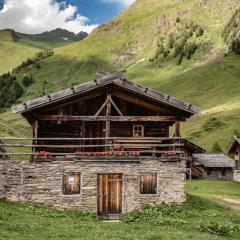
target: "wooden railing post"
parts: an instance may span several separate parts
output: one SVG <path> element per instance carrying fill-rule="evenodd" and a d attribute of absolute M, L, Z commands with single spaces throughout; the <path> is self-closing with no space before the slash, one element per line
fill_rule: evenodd
<path fill-rule="evenodd" d="M 34 121 L 33 126 L 33 138 L 37 138 L 38 136 L 38 121 L 36 121 L 38 120 Z M 32 153 L 34 154 L 36 152 L 36 148 L 34 146 L 32 149 Z M 32 141 L 33 145 L 36 145 L 37 143 L 37 141 L 35 140 Z M 33 154 L 32 156 L 32 160 L 34 160 L 34 156 Z"/>

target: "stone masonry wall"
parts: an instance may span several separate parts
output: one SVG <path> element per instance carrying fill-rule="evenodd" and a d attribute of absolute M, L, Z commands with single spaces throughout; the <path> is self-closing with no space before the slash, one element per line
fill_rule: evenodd
<path fill-rule="evenodd" d="M 221 169 L 211 169 L 211 172 L 208 176 L 206 171 L 205 178 L 205 179 L 214 180 L 225 180 L 232 181 L 233 179 L 233 170 L 231 169 L 225 169 L 219 168 Z M 222 174 L 222 171 L 225 170 L 225 175 Z"/>
<path fill-rule="evenodd" d="M 186 201 L 185 182 L 185 161 L 177 162 L 162 162 L 158 160 L 144 160 L 139 163 L 119 162 L 67 162 L 59 161 L 47 163 L 31 163 L 28 161 L 0 161 L 0 198 L 5 198 L 11 201 L 28 202 L 35 203 L 49 207 L 54 207 L 64 209 L 71 209 L 75 208 L 84 210 L 85 209 L 91 210 L 97 213 L 97 174 L 116 173 L 123 173 L 123 201 L 123 212 L 128 212 L 133 210 L 143 204 L 158 204 L 162 202 L 175 202 L 180 203 Z M 81 173 L 81 193 L 76 195 L 64 195 L 62 190 L 63 182 L 63 173 L 70 172 Z M 141 173 L 157 173 L 158 177 L 157 194 L 139 194 L 139 178 Z"/>
<path fill-rule="evenodd" d="M 235 170 L 233 173 L 233 179 L 235 182 L 239 182 L 240 184 L 240 170 Z"/>

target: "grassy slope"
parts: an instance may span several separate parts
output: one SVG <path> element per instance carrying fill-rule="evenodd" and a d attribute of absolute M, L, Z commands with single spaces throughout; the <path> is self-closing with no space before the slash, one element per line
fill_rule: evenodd
<path fill-rule="evenodd" d="M 0 74 L 7 72 L 12 70 L 12 68 L 18 65 L 29 57 L 32 57 L 36 52 L 40 51 L 40 49 L 35 47 L 29 46 L 13 41 L 12 37 L 10 32 L 6 31 L 0 31 Z"/>
<path fill-rule="evenodd" d="M 28 58 L 33 57 L 35 53 L 43 50 L 48 49 L 64 46 L 74 42 L 75 41 L 64 41 L 58 38 L 44 39 L 39 39 L 39 37 L 32 35 L 29 36 L 24 34 L 18 33 L 13 33 L 18 37 L 17 39 L 11 34 L 13 34 L 11 30 L 0 30 L 0 74 L 13 70 L 11 69 L 24 61 Z"/>
<path fill-rule="evenodd" d="M 163 222 L 156 224 L 153 218 L 153 223 L 148 223 L 144 220 L 136 223 L 108 223 L 94 220 L 87 216 L 83 217 L 77 212 L 64 213 L 50 209 L 46 209 L 27 204 L 18 204 L 0 201 L 0 240 L 17 239 L 59 239 L 115 239 L 138 240 L 142 239 L 147 240 L 155 240 L 159 239 L 170 240 L 177 239 L 181 240 L 190 239 L 196 240 L 229 239 L 235 240 L 239 239 L 239 230 L 224 236 L 218 236 L 218 235 L 199 230 L 199 225 L 208 225 L 212 222 L 225 226 L 236 227 L 240 224 L 240 215 L 224 207 L 219 206 L 215 203 L 192 196 L 190 196 L 184 205 L 177 207 L 173 207 L 167 210 L 170 215 L 162 217 Z M 189 182 L 188 185 L 191 193 L 192 189 L 201 188 L 203 193 L 206 187 L 206 192 L 210 191 L 214 193 L 217 183 L 212 184 L 206 181 L 203 188 L 200 182 Z M 237 194 L 238 190 L 233 183 L 223 183 L 226 192 Z M 164 223 L 164 219 L 168 219 L 169 223 Z M 151 212 L 149 216 L 151 219 Z"/>
<path fill-rule="evenodd" d="M 196 196 L 203 197 L 208 199 L 219 203 L 225 206 L 230 207 L 235 210 L 240 211 L 240 184 L 232 182 L 220 181 L 195 180 L 193 181 L 188 181 L 187 184 L 188 193 Z"/>
<path fill-rule="evenodd" d="M 56 49 L 54 56 L 41 62 L 42 69 L 26 69 L 19 74 L 18 79 L 22 79 L 23 74 L 30 72 L 34 77 L 36 83 L 26 90 L 26 94 L 22 100 L 28 99 L 69 86 L 75 84 L 95 78 L 95 70 L 115 71 L 116 69 L 127 68 L 129 75 L 128 79 L 141 83 L 203 107 L 203 113 L 184 125 L 184 135 L 197 143 L 201 144 L 210 151 L 214 142 L 218 140 L 225 151 L 235 128 L 239 128 L 239 114 L 240 110 L 238 88 L 239 90 L 239 77 L 240 57 L 232 55 L 221 59 L 217 53 L 224 48 L 221 32 L 240 2 L 239 0 L 233 0 L 230 7 L 225 1 L 211 0 L 201 4 L 196 0 L 189 0 L 185 1 L 175 0 L 170 2 L 166 0 L 137 0 L 132 7 L 126 10 L 113 20 L 97 29 L 84 41 Z M 181 66 L 176 66 L 175 60 L 169 59 L 161 64 L 161 69 L 154 63 L 149 64 L 148 59 L 154 55 L 159 37 L 166 35 L 172 29 L 176 28 L 176 18 L 179 14 L 182 22 L 194 21 L 204 26 L 205 32 L 204 41 L 211 41 L 213 46 L 211 53 L 197 52 L 193 60 L 185 60 Z M 224 128 L 214 128 L 210 131 L 204 132 L 203 128 L 207 121 L 214 116 L 226 124 Z M 48 83 L 43 91 L 44 81 Z M 201 66 L 203 61 L 208 64 Z"/>

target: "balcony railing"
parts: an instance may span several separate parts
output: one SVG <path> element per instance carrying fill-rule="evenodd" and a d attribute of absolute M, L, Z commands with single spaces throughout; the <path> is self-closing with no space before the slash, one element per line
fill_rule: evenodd
<path fill-rule="evenodd" d="M 99 158 L 112 158 L 110 157 L 118 158 L 122 157 L 127 158 L 150 157 L 171 157 L 182 156 L 184 153 L 184 144 L 181 138 L 177 137 L 159 137 L 123 138 L 119 137 L 101 138 L 16 138 L 13 137 L 9 138 L 0 138 L 0 160 L 8 159 L 19 160 L 26 159 L 39 160 L 43 159 L 48 160 L 59 160 Z"/>

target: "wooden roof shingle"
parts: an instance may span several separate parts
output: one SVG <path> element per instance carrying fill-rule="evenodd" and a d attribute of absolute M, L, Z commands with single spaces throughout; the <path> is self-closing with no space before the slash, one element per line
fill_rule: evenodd
<path fill-rule="evenodd" d="M 177 99 L 166 94 L 150 89 L 139 84 L 134 83 L 126 80 L 126 71 L 122 71 L 117 73 L 103 76 L 99 79 L 87 82 L 73 87 L 44 96 L 12 107 L 12 112 L 17 113 L 25 113 L 57 102 L 80 95 L 101 87 L 111 84 L 125 88 L 130 91 L 137 93 L 157 101 L 168 105 L 174 107 L 191 115 L 195 114 L 200 112 L 200 108 L 191 104 L 185 102 Z"/>

